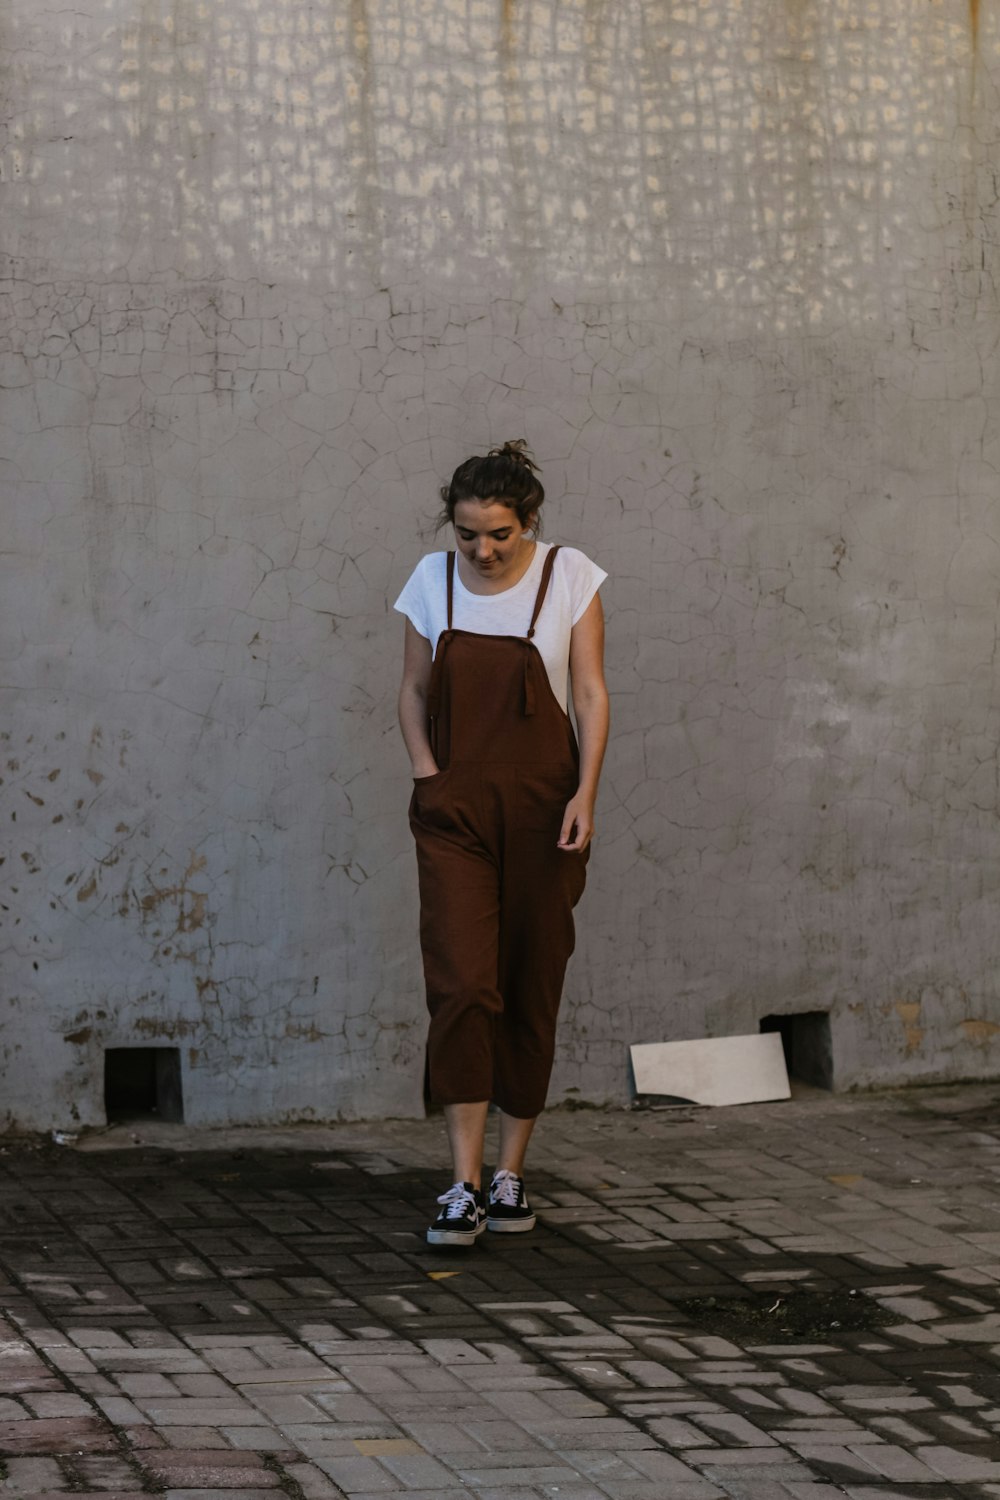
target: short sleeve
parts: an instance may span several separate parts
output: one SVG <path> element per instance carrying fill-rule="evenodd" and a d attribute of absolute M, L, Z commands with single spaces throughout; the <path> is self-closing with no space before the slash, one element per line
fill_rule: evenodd
<path fill-rule="evenodd" d="M 571 624 L 575 625 L 583 616 L 601 585 L 607 577 L 607 573 L 582 552 L 574 548 L 562 548 L 560 552 L 560 559 L 566 558 L 571 610 Z"/>
<path fill-rule="evenodd" d="M 394 609 L 406 616 L 418 632 L 427 639 L 431 639 L 431 627 L 428 615 L 428 579 L 430 557 L 425 555 L 416 566 L 394 604 Z"/>

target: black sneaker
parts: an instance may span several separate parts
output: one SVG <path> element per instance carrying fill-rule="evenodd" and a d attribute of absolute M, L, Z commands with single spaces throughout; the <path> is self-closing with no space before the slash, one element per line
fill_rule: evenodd
<path fill-rule="evenodd" d="M 471 1245 L 486 1227 L 486 1214 L 482 1192 L 467 1182 L 458 1182 L 436 1200 L 443 1206 L 437 1218 L 427 1232 L 426 1238 L 429 1244 L 435 1245 L 458 1246 Z"/>
<path fill-rule="evenodd" d="M 497 1169 L 490 1184 L 486 1223 L 489 1230 L 497 1232 L 524 1232 L 532 1229 L 536 1222 L 536 1216 L 530 1207 L 525 1193 L 523 1179 L 510 1171 Z"/>

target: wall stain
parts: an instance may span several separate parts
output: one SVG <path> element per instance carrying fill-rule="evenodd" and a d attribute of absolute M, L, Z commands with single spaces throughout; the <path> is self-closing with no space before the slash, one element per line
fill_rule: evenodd
<path fill-rule="evenodd" d="M 318 1042 L 324 1040 L 329 1034 L 320 1029 L 315 1023 L 308 1024 L 304 1023 L 288 1022 L 284 1029 L 284 1036 L 289 1039 L 305 1040 L 311 1042 Z"/>
<path fill-rule="evenodd" d="M 961 1028 L 969 1039 L 975 1043 L 984 1046 L 988 1045 L 995 1036 L 1000 1035 L 1000 1024 L 982 1020 L 968 1020 L 960 1023 Z"/>
<path fill-rule="evenodd" d="M 81 1045 L 89 1041 L 93 1033 L 92 1028 L 88 1026 L 64 1035 L 64 1040 L 77 1045 Z"/>
<path fill-rule="evenodd" d="M 201 1023 L 181 1018 L 170 1019 L 159 1017 L 144 1017 L 132 1022 L 132 1031 L 147 1038 L 162 1038 L 175 1039 L 196 1034 Z"/>
<path fill-rule="evenodd" d="M 205 926 L 208 893 L 189 891 L 188 881 L 206 868 L 207 860 L 206 856 L 193 856 L 179 883 L 163 888 L 153 886 L 151 891 L 140 899 L 139 906 L 144 916 L 150 915 L 167 902 L 176 901 L 179 909 L 174 934 L 191 932 Z"/>
<path fill-rule="evenodd" d="M 895 1001 L 893 1007 L 899 1016 L 904 1025 L 907 1055 L 920 1050 L 925 1036 L 925 1028 L 918 1024 L 921 1011 L 921 1002 Z"/>

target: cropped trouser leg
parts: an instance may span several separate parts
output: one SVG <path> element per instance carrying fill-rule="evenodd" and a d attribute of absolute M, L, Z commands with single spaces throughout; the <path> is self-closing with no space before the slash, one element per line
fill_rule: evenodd
<path fill-rule="evenodd" d="M 494 1026 L 503 1004 L 498 985 L 498 954 L 500 915 L 500 885 L 497 867 L 485 851 L 465 846 L 437 832 L 415 827 L 421 913 L 420 934 L 430 1024 L 427 1048 L 430 1099 L 441 1105 L 491 1100 L 493 1092 Z"/>
<path fill-rule="evenodd" d="M 493 1100 L 508 1114 L 531 1119 L 543 1109 L 553 1060 L 557 1016 L 566 966 L 574 945 L 573 908 L 584 886 L 586 857 L 557 849 L 559 806 L 555 806 L 543 827 L 523 828 L 524 810 L 515 799 L 502 808 L 499 795 L 486 801 L 491 813 L 490 827 L 477 837 L 464 816 L 461 789 L 445 775 L 417 791 L 411 821 L 416 841 L 421 905 L 421 939 L 429 1011 L 428 1062 L 431 1098 L 440 1105 Z"/>
<path fill-rule="evenodd" d="M 573 908 L 583 891 L 586 857 L 557 849 L 552 830 L 519 830 L 508 836 L 501 883 L 502 917 L 499 950 L 499 985 L 504 1007 L 494 1035 L 494 1101 L 508 1114 L 523 1118 L 534 1118 L 544 1107 L 554 1056 L 557 1020 L 567 964 L 575 946 Z"/>

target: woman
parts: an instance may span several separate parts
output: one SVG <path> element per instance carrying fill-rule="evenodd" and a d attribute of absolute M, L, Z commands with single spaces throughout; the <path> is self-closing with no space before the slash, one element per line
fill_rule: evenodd
<path fill-rule="evenodd" d="M 399 717 L 415 780 L 409 819 L 416 842 L 421 906 L 421 941 L 429 1011 L 428 1070 L 431 1099 L 443 1105 L 456 1179 L 426 1237 L 434 1245 L 471 1245 L 483 1230 L 528 1231 L 536 1223 L 523 1186 L 523 1162 L 534 1123 L 544 1104 L 553 1059 L 556 1019 L 566 965 L 574 945 L 573 909 L 583 890 L 600 769 L 607 739 L 608 700 L 603 673 L 603 616 L 597 590 L 607 575 L 578 550 L 549 546 L 536 540 L 544 491 L 521 440 L 464 461 L 444 489 L 440 525 L 453 525 L 457 551 L 423 557 L 394 606 L 407 617 Z M 485 1200 L 480 1186 L 489 1102 L 499 1106 L 499 1160 Z M 580 748 L 565 708 L 570 678 Z"/>

